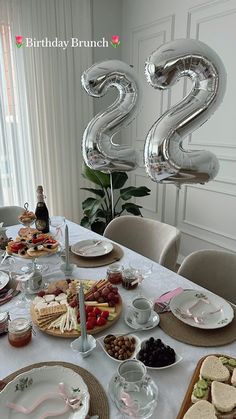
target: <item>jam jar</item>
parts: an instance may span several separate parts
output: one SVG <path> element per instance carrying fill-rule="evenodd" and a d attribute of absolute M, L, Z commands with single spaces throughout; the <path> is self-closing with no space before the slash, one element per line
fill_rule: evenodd
<path fill-rule="evenodd" d="M 110 265 L 107 270 L 107 278 L 110 283 L 114 284 L 118 284 L 122 282 L 123 278 L 123 270 L 124 270 L 122 265 L 118 264 L 112 264 L 114 265 Z"/>
<path fill-rule="evenodd" d="M 24 318 L 17 318 L 9 322 L 8 329 L 8 339 L 10 344 L 15 347 L 21 347 L 26 345 L 31 341 L 32 335 L 32 327 L 31 323 L 28 319 Z"/>
<path fill-rule="evenodd" d="M 9 313 L 7 312 L 1 312 L 0 315 L 0 335 L 5 333 L 9 330 L 8 329 Z"/>
<path fill-rule="evenodd" d="M 122 285 L 125 289 L 130 290 L 135 289 L 138 285 L 140 281 L 140 279 L 138 275 L 136 270 L 129 268 L 131 269 L 125 269 L 123 273 Z"/>

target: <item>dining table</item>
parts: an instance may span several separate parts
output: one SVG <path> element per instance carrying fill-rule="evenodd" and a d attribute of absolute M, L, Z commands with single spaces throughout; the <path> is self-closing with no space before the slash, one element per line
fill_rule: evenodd
<path fill-rule="evenodd" d="M 121 246 L 123 250 L 123 256 L 119 262 L 125 267 L 141 263 L 145 264 L 152 263 L 151 273 L 134 290 L 127 290 L 118 285 L 123 304 L 121 316 L 106 332 L 114 334 L 121 333 L 135 333 L 142 341 L 151 337 L 158 338 L 171 347 L 182 357 L 182 361 L 170 368 L 159 370 L 147 370 L 149 374 L 158 387 L 158 404 L 151 418 L 166 419 L 172 419 L 176 418 L 194 370 L 200 358 L 208 354 L 214 354 L 218 353 L 228 355 L 232 357 L 236 355 L 236 342 L 219 347 L 197 347 L 183 343 L 170 337 L 158 326 L 150 330 L 142 331 L 133 331 L 125 322 L 124 317 L 132 300 L 140 294 L 154 301 L 164 293 L 179 287 L 186 289 L 196 289 L 203 290 L 198 285 L 133 251 L 125 247 Z M 88 358 L 83 358 L 77 353 L 72 351 L 70 344 L 73 339 L 64 339 L 46 334 L 35 327 L 35 333 L 30 344 L 21 348 L 15 348 L 9 344 L 7 335 L 0 336 L 0 380 L 17 370 L 31 364 L 49 361 L 61 361 L 76 364 L 93 374 L 102 385 L 108 397 L 109 403 L 109 418 L 118 419 L 123 417 L 109 397 L 108 386 L 110 380 L 117 370 L 119 364 L 106 355 L 99 344 Z M 69 243 L 72 245 L 82 240 L 93 239 L 103 239 L 101 236 L 71 221 L 66 221 L 69 231 Z M 92 268 L 85 268 L 75 267 L 71 277 L 81 280 L 99 280 L 106 277 L 107 266 Z M 50 281 L 66 278 L 60 268 L 60 258 L 57 254 L 47 258 L 48 270 L 43 274 L 44 280 Z M 19 316 L 21 312 L 16 307 L 15 303 L 19 295 L 0 307 L 0 311 L 9 311 L 11 318 Z M 8 237 L 15 237 L 19 229 L 19 224 L 8 228 L 7 233 Z M 96 339 L 104 335 L 104 331 L 95 335 Z"/>

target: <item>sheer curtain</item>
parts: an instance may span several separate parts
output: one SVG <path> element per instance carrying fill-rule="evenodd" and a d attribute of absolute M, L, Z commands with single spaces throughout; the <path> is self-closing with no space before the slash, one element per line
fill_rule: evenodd
<path fill-rule="evenodd" d="M 26 200 L 34 210 L 36 202 L 36 186 L 41 183 L 44 187 L 50 214 L 61 214 L 77 222 L 81 217 L 80 210 L 81 206 L 79 190 L 83 183 L 81 176 L 81 142 L 83 131 L 92 114 L 91 99 L 82 91 L 80 79 L 82 72 L 92 63 L 92 53 L 90 48 L 59 48 L 25 47 L 17 48 L 15 44 L 15 36 L 20 34 L 24 38 L 69 40 L 73 37 L 91 40 L 91 25 L 90 0 L 0 0 L 0 22 L 1 26 L 0 47 L 0 169 L 0 205 L 22 205 Z"/>

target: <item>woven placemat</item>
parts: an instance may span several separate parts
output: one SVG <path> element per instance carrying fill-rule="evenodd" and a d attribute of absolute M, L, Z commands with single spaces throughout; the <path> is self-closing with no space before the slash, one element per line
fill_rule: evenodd
<path fill-rule="evenodd" d="M 11 374 L 4 378 L 1 382 L 7 383 L 14 379 L 18 375 L 22 373 L 30 370 L 34 368 L 38 368 L 44 366 L 51 366 L 58 365 L 62 366 L 66 368 L 70 368 L 81 376 L 86 384 L 90 395 L 90 403 L 89 416 L 98 415 L 100 419 L 109 419 L 109 407 L 108 400 L 106 394 L 101 385 L 95 377 L 89 372 L 83 368 L 73 364 L 64 362 L 56 361 L 46 362 L 34 364 L 30 365 L 19 370 Z"/>
<path fill-rule="evenodd" d="M 70 251 L 70 263 L 74 263 L 75 264 L 79 267 L 90 268 L 104 266 L 111 264 L 119 260 L 123 257 L 123 251 L 121 247 L 113 243 L 113 249 L 109 254 L 102 256 L 91 258 L 87 258 L 79 256 L 75 254 Z"/>
<path fill-rule="evenodd" d="M 182 322 L 178 319 L 170 312 L 159 313 L 160 319 L 159 325 L 164 332 L 168 335 L 177 340 L 191 345 L 205 347 L 213 347 L 222 346 L 234 342 L 236 339 L 236 310 L 233 306 L 234 312 L 234 318 L 232 322 L 228 325 L 224 327 L 219 329 L 209 330 L 201 329 L 194 327 L 192 327 Z"/>

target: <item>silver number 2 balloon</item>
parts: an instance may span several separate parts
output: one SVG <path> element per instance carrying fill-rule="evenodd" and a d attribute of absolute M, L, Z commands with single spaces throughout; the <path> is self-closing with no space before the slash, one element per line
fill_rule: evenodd
<path fill-rule="evenodd" d="M 183 100 L 164 113 L 153 125 L 147 135 L 144 150 L 144 158 L 146 171 L 154 182 L 173 183 L 179 186 L 184 183 L 206 183 L 217 175 L 219 168 L 218 160 L 214 154 L 208 151 L 201 150 L 191 151 L 185 150 L 183 146 L 183 139 L 188 135 L 207 121 L 222 101 L 226 86 L 226 74 L 224 66 L 217 53 L 202 42 L 190 39 L 180 39 L 163 45 L 151 54 L 145 64 L 145 73 L 148 81 L 154 88 L 163 90 L 172 86 L 183 76 L 189 77 L 193 84 L 191 91 Z"/>
<path fill-rule="evenodd" d="M 83 135 L 82 148 L 83 158 L 87 166 L 93 169 L 107 173 L 111 173 L 117 171 L 127 171 L 134 170 L 136 166 L 136 154 L 134 149 L 126 145 L 118 145 L 112 141 L 113 136 L 123 127 L 126 127 L 136 115 L 140 101 L 140 92 L 139 83 L 134 71 L 128 64 L 118 60 L 110 60 L 94 64 L 83 73 L 81 81 L 84 88 L 88 94 L 94 97 L 100 97 L 104 95 L 110 87 L 115 87 L 118 91 L 118 96 L 115 102 L 102 112 L 98 114 L 90 121 L 85 130 Z"/>

